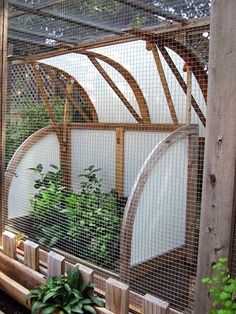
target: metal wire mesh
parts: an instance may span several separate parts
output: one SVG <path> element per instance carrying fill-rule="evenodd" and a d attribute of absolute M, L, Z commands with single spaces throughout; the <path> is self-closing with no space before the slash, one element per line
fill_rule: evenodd
<path fill-rule="evenodd" d="M 190 20 L 209 16 L 210 1 L 79 1 L 10 1 L 9 30 L 9 43 L 14 46 L 9 58 L 6 158 L 4 227 L 19 232 L 39 243 L 46 249 L 56 249 L 74 255 L 85 264 L 92 264 L 96 271 L 105 276 L 112 273 L 131 285 L 133 290 L 142 294 L 149 293 L 169 302 L 173 308 L 188 313 L 192 312 L 194 300 L 201 198 L 206 115 L 207 71 L 209 36 L 209 24 L 206 20 L 197 22 Z"/>

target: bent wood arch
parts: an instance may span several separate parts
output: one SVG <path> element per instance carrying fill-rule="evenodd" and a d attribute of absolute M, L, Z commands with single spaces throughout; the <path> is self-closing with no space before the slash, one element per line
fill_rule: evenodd
<path fill-rule="evenodd" d="M 122 76 L 126 81 L 129 85 L 132 90 L 135 97 L 137 101 L 141 115 L 142 121 L 144 123 L 150 123 L 150 116 L 148 107 L 147 102 L 140 87 L 137 82 L 133 76 L 126 68 L 116 61 L 112 59 L 111 58 L 101 54 L 89 51 L 79 51 L 78 53 L 98 59 L 104 62 L 109 65 L 122 75 Z"/>
<path fill-rule="evenodd" d="M 198 130 L 197 126 L 193 125 L 187 125 L 179 128 L 175 131 L 170 134 L 165 138 L 154 148 L 145 161 L 136 179 L 126 205 L 124 213 L 122 227 L 121 231 L 120 254 L 120 276 L 121 280 L 128 283 L 130 278 L 131 264 L 132 238 L 135 219 L 139 202 L 145 185 L 154 167 L 162 156 L 166 153 L 169 148 L 175 143 L 184 138 L 196 135 Z"/>
<path fill-rule="evenodd" d="M 85 101 L 91 113 L 92 118 L 92 122 L 96 123 L 100 121 L 98 121 L 98 116 L 94 105 L 92 101 L 84 87 L 79 83 L 77 79 L 65 71 L 55 66 L 49 65 L 42 62 L 36 61 L 38 62 L 32 62 L 29 64 L 34 65 L 38 65 L 42 67 L 43 69 L 47 69 L 47 71 L 54 70 L 61 72 L 64 75 L 69 79 L 74 81 L 77 84 L 78 90 L 82 97 Z M 61 84 L 60 86 L 64 91 L 66 96 L 66 88 L 64 89 Z"/>

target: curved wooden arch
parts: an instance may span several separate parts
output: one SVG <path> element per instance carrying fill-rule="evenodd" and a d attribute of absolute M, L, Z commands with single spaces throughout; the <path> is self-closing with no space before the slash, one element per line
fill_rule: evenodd
<path fill-rule="evenodd" d="M 27 151 L 32 147 L 34 143 L 50 133 L 55 132 L 55 135 L 57 135 L 57 131 L 55 127 L 53 126 L 49 126 L 41 129 L 37 131 L 26 139 L 18 148 L 15 152 L 9 163 L 7 168 L 6 173 L 4 184 L 4 192 L 3 194 L 5 199 L 4 200 L 4 204 L 8 204 L 7 198 L 9 193 L 10 186 L 14 176 L 16 175 L 16 170 L 18 165 L 24 156 Z"/>
<path fill-rule="evenodd" d="M 55 66 L 49 65 L 42 62 L 37 62 L 39 61 L 30 63 L 30 64 L 34 65 L 36 64 L 42 66 L 42 68 L 48 68 L 54 70 L 59 71 L 71 80 L 72 80 L 77 83 L 78 90 L 82 97 L 86 102 L 88 106 L 91 113 L 92 118 L 92 122 L 96 123 L 100 121 L 98 121 L 98 116 L 94 105 L 87 92 L 83 86 L 79 83 L 77 79 L 65 71 Z"/>
<path fill-rule="evenodd" d="M 145 161 L 136 179 L 126 205 L 123 217 L 122 230 L 121 228 L 120 262 L 120 277 L 124 282 L 128 282 L 130 277 L 131 263 L 132 237 L 134 223 L 138 206 L 143 190 L 148 178 L 154 167 L 163 154 L 175 143 L 180 140 L 188 136 L 196 135 L 197 131 L 197 127 L 193 125 L 185 126 L 179 128 L 175 131 L 170 134 L 165 138 L 154 148 Z"/>
<path fill-rule="evenodd" d="M 97 53 L 89 51 L 79 51 L 78 53 L 98 59 L 108 64 L 112 67 L 118 72 L 119 72 L 129 85 L 131 88 L 134 94 L 138 104 L 141 115 L 141 117 L 144 123 L 150 123 L 150 116 L 148 106 L 146 100 L 140 87 L 135 79 L 129 71 L 119 63 L 116 61 L 104 55 Z"/>

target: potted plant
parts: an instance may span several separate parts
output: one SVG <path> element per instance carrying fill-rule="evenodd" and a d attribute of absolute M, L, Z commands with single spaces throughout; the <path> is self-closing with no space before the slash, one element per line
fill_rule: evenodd
<path fill-rule="evenodd" d="M 26 299 L 26 303 L 32 305 L 31 312 L 33 314 L 49 314 L 53 313 L 64 314 L 71 314 L 75 313 L 84 314 L 96 314 L 95 306 L 101 307 L 105 304 L 94 295 L 94 290 L 93 285 L 89 282 L 83 282 L 80 275 L 78 268 L 69 269 L 67 275 L 63 275 L 59 277 L 52 278 L 48 278 L 46 284 L 43 285 L 31 290 L 28 295 Z"/>

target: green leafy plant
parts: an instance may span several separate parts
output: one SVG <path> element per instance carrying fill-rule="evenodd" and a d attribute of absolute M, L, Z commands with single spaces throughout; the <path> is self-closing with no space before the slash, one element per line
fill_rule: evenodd
<path fill-rule="evenodd" d="M 227 265 L 227 258 L 219 258 L 216 264 L 211 268 L 216 272 L 213 278 L 206 277 L 202 279 L 202 282 L 210 286 L 210 295 L 213 301 L 213 309 L 210 314 L 236 314 L 236 279 L 231 277 Z"/>
<path fill-rule="evenodd" d="M 90 166 L 79 176 L 82 180 L 80 184 L 81 193 L 75 193 L 63 185 L 63 179 L 60 169 L 51 164 L 52 169 L 44 174 L 42 165 L 40 164 L 30 170 L 38 174 L 39 178 L 36 179 L 34 187 L 38 190 L 31 200 L 31 205 L 32 209 L 30 215 L 33 221 L 37 235 L 36 240 L 40 243 L 50 247 L 55 245 L 61 248 L 78 248 L 79 257 L 86 259 L 100 266 L 112 269 L 116 268 L 116 261 L 119 257 L 119 247 L 120 233 L 123 210 L 125 199 L 119 199 L 114 190 L 107 193 L 103 193 L 102 179 L 98 178 L 99 169 L 94 166 Z"/>
<path fill-rule="evenodd" d="M 44 314 L 48 314 L 56 312 L 67 314 L 79 313 L 80 314 L 96 314 L 95 306 L 102 307 L 104 306 L 104 303 L 94 295 L 94 290 L 93 285 L 89 282 L 83 282 L 78 269 L 74 268 L 75 269 L 69 269 L 67 275 L 63 275 L 59 277 L 55 278 L 48 278 L 46 284 L 39 287 L 30 291 L 25 301 L 32 306 L 31 313 L 34 314 L 39 313 Z"/>

